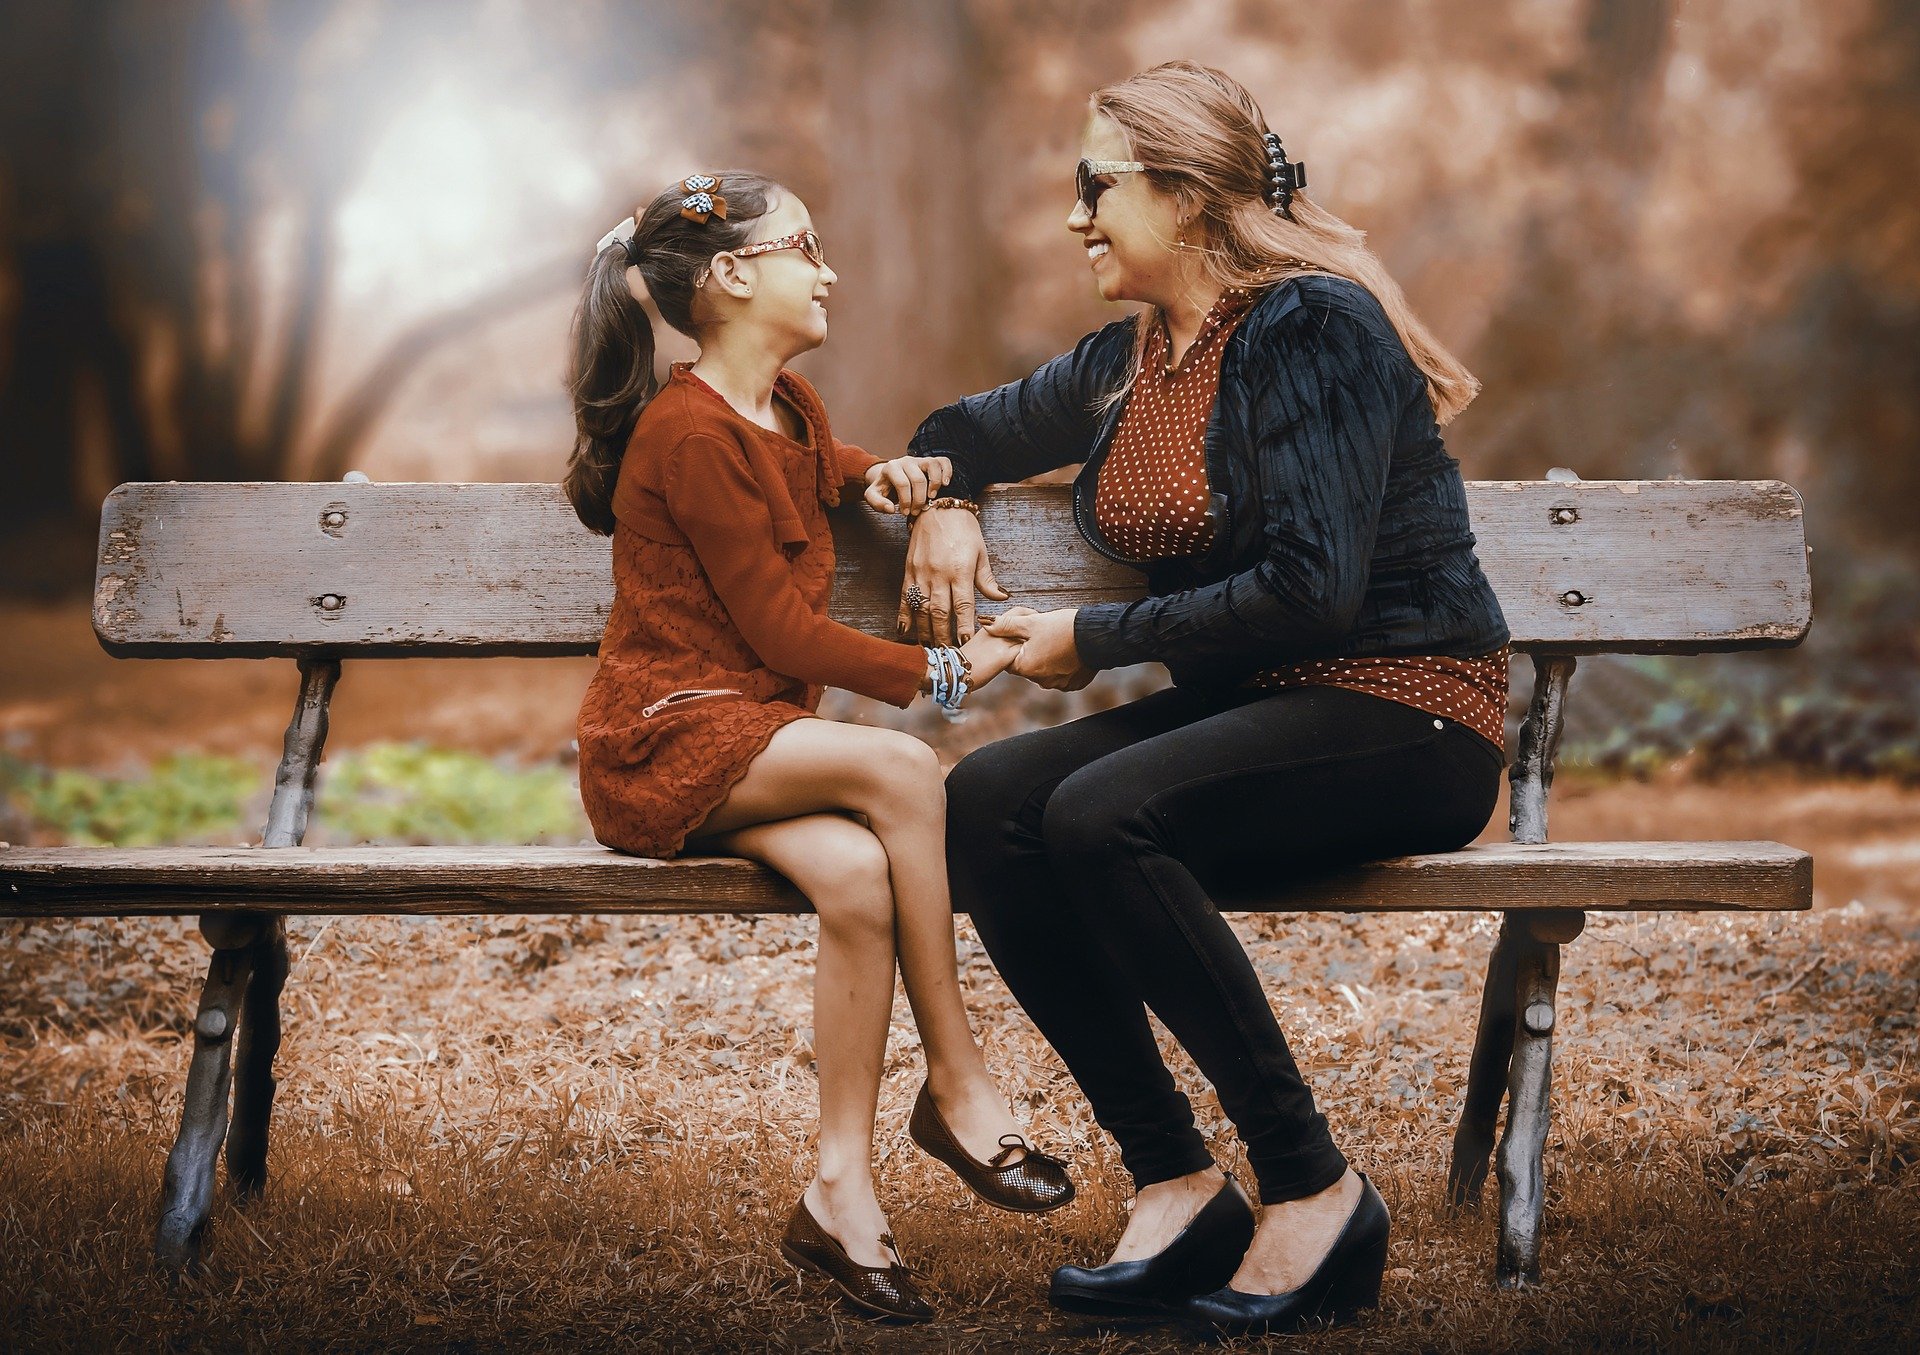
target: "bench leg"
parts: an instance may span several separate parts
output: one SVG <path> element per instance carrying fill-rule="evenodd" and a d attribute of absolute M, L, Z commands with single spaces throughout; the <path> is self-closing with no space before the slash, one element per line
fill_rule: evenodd
<path fill-rule="evenodd" d="M 277 917 L 263 921 L 259 937 L 251 946 L 251 974 L 245 990 L 243 1017 L 237 1038 L 234 1072 L 233 1119 L 227 1138 L 228 1185 L 242 1200 L 260 1193 L 266 1182 L 269 1125 L 276 1085 L 271 1068 L 282 1038 L 278 1001 L 290 969 L 283 922 Z"/>
<path fill-rule="evenodd" d="M 255 925 L 250 919 L 210 916 L 202 919 L 202 930 L 215 947 L 194 1023 L 194 1051 L 188 1075 L 181 1127 L 166 1164 L 162 1207 L 155 1240 L 156 1257 L 163 1267 L 179 1272 L 196 1260 L 200 1239 L 211 1208 L 218 1157 L 227 1130 L 232 1042 L 254 962 Z"/>
<path fill-rule="evenodd" d="M 1504 921 L 1489 960 L 1461 1116 L 1454 1138 L 1448 1185 L 1448 1201 L 1454 1208 L 1476 1203 L 1489 1168 L 1501 1103 L 1507 1089 L 1514 1034 L 1515 1000 L 1515 951 L 1518 944 L 1511 921 Z"/>
<path fill-rule="evenodd" d="M 1513 1050 L 1509 1072 L 1507 1124 L 1497 1154 L 1502 1203 L 1496 1280 L 1502 1288 L 1516 1288 L 1539 1282 L 1540 1235 L 1544 1209 L 1543 1151 L 1550 1118 L 1552 1033 L 1556 1022 L 1554 1001 L 1560 966 L 1560 944 L 1574 939 L 1584 926 L 1584 915 L 1577 911 L 1537 913 L 1526 918 L 1515 956 Z"/>
<path fill-rule="evenodd" d="M 246 913 L 204 914 L 200 927 L 214 950 L 195 1025 L 195 1049 L 189 1072 L 181 1129 L 167 1163 L 155 1252 L 162 1265 L 177 1271 L 194 1263 L 212 1202 L 219 1152 L 226 1142 L 229 1186 L 241 1200 L 259 1194 L 266 1182 L 270 1119 L 277 1085 L 271 1069 L 281 1041 L 279 1001 L 290 967 L 282 919 Z M 329 702 L 340 673 L 339 660 L 325 655 L 300 659 L 301 688 L 284 740 L 262 845 L 269 849 L 301 843 L 313 801 L 315 780 L 328 729 Z"/>

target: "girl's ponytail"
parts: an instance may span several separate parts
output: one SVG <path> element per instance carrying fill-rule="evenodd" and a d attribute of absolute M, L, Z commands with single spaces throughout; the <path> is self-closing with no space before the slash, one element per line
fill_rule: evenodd
<path fill-rule="evenodd" d="M 582 523 L 595 532 L 610 536 L 615 526 L 612 503 L 623 452 L 640 413 L 659 388 L 654 372 L 655 341 L 651 321 L 627 284 L 628 246 L 617 240 L 594 257 L 573 327 L 570 383 L 577 435 L 564 480 L 565 491 Z"/>
<path fill-rule="evenodd" d="M 635 213 L 630 238 L 610 241 L 594 256 L 574 322 L 569 387 L 574 403 L 576 439 L 564 479 L 564 489 L 583 525 L 606 536 L 614 531 L 613 498 L 625 449 L 640 415 L 660 387 L 654 372 L 655 340 L 649 316 L 628 285 L 626 268 L 636 266 L 663 321 L 697 341 L 698 336 L 692 312 L 696 280 L 715 255 L 749 244 L 757 221 L 776 205 L 781 191 L 777 184 L 755 173 L 727 171 L 681 181 Z M 712 210 L 715 201 L 724 203 L 725 214 Z"/>

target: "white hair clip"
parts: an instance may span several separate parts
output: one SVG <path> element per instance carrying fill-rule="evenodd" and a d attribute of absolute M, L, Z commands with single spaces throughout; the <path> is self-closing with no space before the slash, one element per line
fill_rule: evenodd
<path fill-rule="evenodd" d="M 595 249 L 596 257 L 614 243 L 627 244 L 636 233 L 637 224 L 633 216 L 629 215 L 600 239 Z"/>

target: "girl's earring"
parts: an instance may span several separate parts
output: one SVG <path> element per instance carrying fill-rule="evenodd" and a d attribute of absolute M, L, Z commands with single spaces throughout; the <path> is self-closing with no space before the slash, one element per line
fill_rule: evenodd
<path fill-rule="evenodd" d="M 1186 226 L 1186 219 L 1183 217 L 1179 219 L 1179 227 L 1177 243 L 1180 249 L 1184 249 L 1188 247 L 1185 230 Z"/>

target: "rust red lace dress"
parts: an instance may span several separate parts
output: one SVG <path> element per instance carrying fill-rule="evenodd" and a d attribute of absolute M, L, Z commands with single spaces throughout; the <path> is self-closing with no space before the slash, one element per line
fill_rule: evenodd
<path fill-rule="evenodd" d="M 825 512 L 876 458 L 833 439 L 818 394 L 797 374 L 782 372 L 775 393 L 801 416 L 806 441 L 795 441 L 743 418 L 680 364 L 644 411 L 625 451 L 614 498 L 613 607 L 578 721 L 581 797 L 598 841 L 622 851 L 653 857 L 672 857 L 744 774 L 781 726 L 814 715 L 825 686 L 844 687 L 903 707 L 913 699 L 927 666 L 921 646 L 886 641 L 834 622 L 826 615 L 836 559 Z"/>

